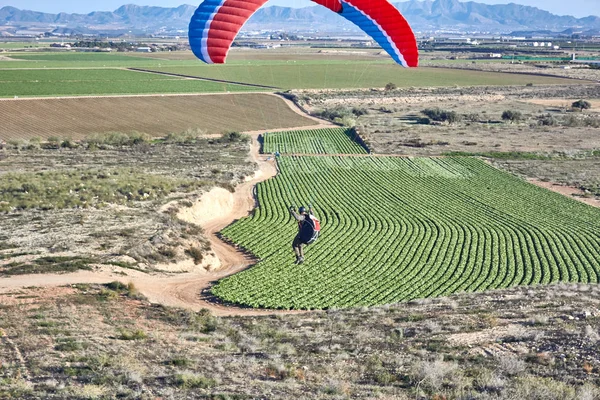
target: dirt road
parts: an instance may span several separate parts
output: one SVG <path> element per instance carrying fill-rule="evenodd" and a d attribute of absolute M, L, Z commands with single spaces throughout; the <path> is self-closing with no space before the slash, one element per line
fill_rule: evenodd
<path fill-rule="evenodd" d="M 215 234 L 234 221 L 248 215 L 255 206 L 254 189 L 255 185 L 276 175 L 277 171 L 274 159 L 268 155 L 261 155 L 258 136 L 263 133 L 290 130 L 288 128 L 262 131 L 245 132 L 251 137 L 250 159 L 258 165 L 258 169 L 253 177 L 237 187 L 234 194 L 217 188 L 208 193 L 195 205 L 189 209 L 181 211 L 178 216 L 182 219 L 201 224 L 219 262 L 207 271 L 194 272 L 178 274 L 166 274 L 162 273 L 150 274 L 132 270 L 105 266 L 94 272 L 85 271 L 69 274 L 29 275 L 0 278 L 0 296 L 25 287 L 36 286 L 40 287 L 59 286 L 81 283 L 106 283 L 117 280 L 127 283 L 132 282 L 151 302 L 177 307 L 199 310 L 203 308 L 209 309 L 215 315 L 221 316 L 236 315 L 266 315 L 292 312 L 283 310 L 264 310 L 234 307 L 218 304 L 210 300 L 210 295 L 204 293 L 213 282 L 243 270 L 254 264 L 256 260 L 219 239 Z M 332 127 L 321 120 L 310 117 L 321 124 L 317 126 L 299 127 L 293 129 L 315 129 L 321 127 Z M 293 111 L 308 117 L 291 102 L 285 101 Z M 227 195 L 228 199 L 222 199 L 224 191 Z"/>

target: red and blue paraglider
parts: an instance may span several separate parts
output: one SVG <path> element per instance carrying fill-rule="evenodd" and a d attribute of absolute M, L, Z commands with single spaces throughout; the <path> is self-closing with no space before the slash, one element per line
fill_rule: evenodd
<path fill-rule="evenodd" d="M 371 37 L 399 64 L 405 67 L 416 67 L 418 63 L 418 51 L 415 37 L 408 23 L 396 8 L 386 0 L 311 0 L 350 20 Z M 190 23 L 189 30 L 189 39 L 192 50 L 197 57 L 207 63 L 224 63 L 230 48 L 239 31 L 246 22 L 268 0 L 205 0 L 196 11 Z"/>

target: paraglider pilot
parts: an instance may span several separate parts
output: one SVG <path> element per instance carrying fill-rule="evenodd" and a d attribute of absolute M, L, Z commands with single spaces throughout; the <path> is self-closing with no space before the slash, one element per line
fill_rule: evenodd
<path fill-rule="evenodd" d="M 304 261 L 303 245 L 308 245 L 314 243 L 318 238 L 320 230 L 320 221 L 314 216 L 312 208 L 307 209 L 304 207 L 300 207 L 296 213 L 295 207 L 291 206 L 289 209 L 291 214 L 297 220 L 299 229 L 298 233 L 294 239 L 292 245 L 296 256 L 296 260 L 295 264 L 302 264 Z"/>

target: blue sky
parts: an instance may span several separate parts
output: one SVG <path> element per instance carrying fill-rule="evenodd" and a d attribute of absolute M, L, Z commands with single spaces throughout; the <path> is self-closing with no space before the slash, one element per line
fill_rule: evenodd
<path fill-rule="evenodd" d="M 97 1 L 80 0 L 76 1 L 72 0 L 0 0 L 0 7 L 8 5 L 23 9 L 57 13 L 62 11 L 69 12 L 87 13 L 93 11 L 111 11 L 126 3 L 132 3 L 142 5 L 147 5 L 171 7 L 180 5 L 185 3 L 190 4 L 200 3 L 202 1 L 182 0 L 103 0 L 101 3 Z M 573 15 L 579 17 L 591 15 L 596 15 L 600 16 L 600 0 L 484 0 L 476 0 L 476 1 L 489 4 L 504 4 L 512 2 L 520 4 L 534 6 L 561 15 Z M 311 4 L 309 0 L 270 0 L 269 5 L 280 5 L 296 7 L 306 6 Z"/>

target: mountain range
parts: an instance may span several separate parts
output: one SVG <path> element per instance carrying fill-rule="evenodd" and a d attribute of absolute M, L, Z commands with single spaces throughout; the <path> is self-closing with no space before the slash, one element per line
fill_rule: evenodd
<path fill-rule="evenodd" d="M 474 2 L 462 2 L 458 0 L 412 0 L 394 4 L 407 19 L 415 31 L 434 31 L 438 30 L 504 33 L 516 30 L 526 31 L 547 30 L 555 31 L 600 29 L 600 18 L 596 16 L 577 18 L 570 16 L 559 16 L 535 7 L 525 6 L 512 3 L 503 5 L 490 5 Z M 46 28 L 57 33 L 109 33 L 129 31 L 158 34 L 162 32 L 177 31 L 184 33 L 196 6 L 184 5 L 174 8 L 130 5 L 123 6 L 112 12 L 94 12 L 87 14 L 74 14 L 62 13 L 54 14 L 23 10 L 8 6 L 0 9 L 0 29 L 0 33 L 13 34 L 21 30 Z M 272 6 L 260 9 L 243 28 L 247 31 L 271 29 L 276 30 L 297 31 L 350 32 L 357 31 L 355 26 L 321 6 L 298 8 Z"/>

